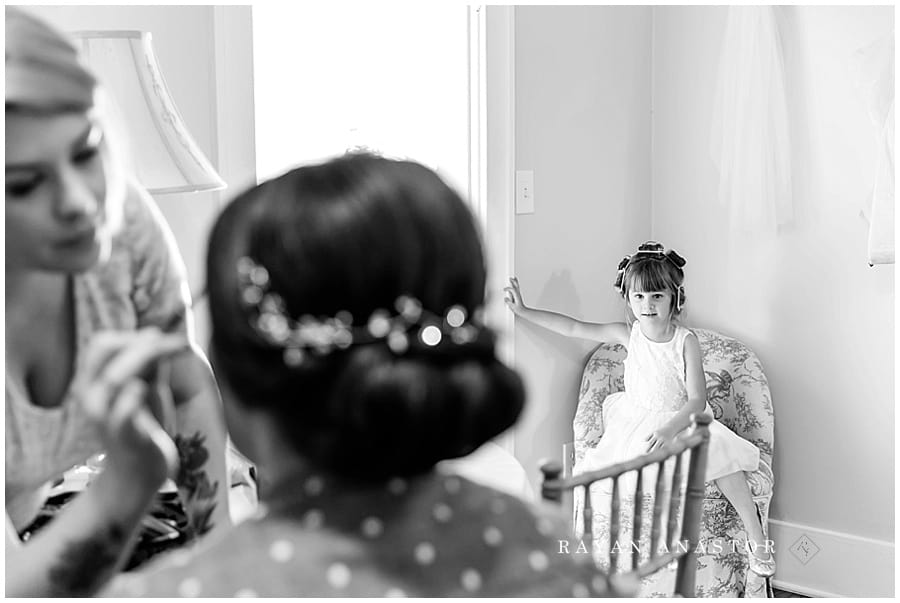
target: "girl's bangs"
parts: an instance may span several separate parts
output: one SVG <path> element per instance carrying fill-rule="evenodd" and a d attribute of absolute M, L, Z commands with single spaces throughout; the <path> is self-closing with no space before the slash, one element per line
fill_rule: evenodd
<path fill-rule="evenodd" d="M 653 261 L 646 261 L 635 265 L 628 276 L 628 283 L 627 291 L 638 291 L 642 292 L 655 291 L 674 291 L 675 287 L 670 274 L 669 275 L 663 262 Z"/>

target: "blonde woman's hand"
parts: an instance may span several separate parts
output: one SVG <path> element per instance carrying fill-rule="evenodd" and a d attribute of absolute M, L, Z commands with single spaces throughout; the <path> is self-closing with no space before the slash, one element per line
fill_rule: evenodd
<path fill-rule="evenodd" d="M 509 286 L 504 288 L 504 299 L 507 305 L 513 313 L 517 314 L 522 310 L 526 308 L 524 304 L 518 280 L 516 277 L 511 277 L 509 281 Z"/>
<path fill-rule="evenodd" d="M 153 327 L 133 332 L 99 332 L 89 342 L 85 355 L 85 363 L 76 385 L 79 399 L 86 413 L 95 423 L 100 430 L 106 446 L 106 468 L 138 486 L 155 489 L 177 471 L 178 455 L 174 444 L 151 411 L 151 398 L 159 405 L 160 401 L 171 400 L 152 391 L 157 385 L 155 377 L 157 365 L 165 359 L 186 349 L 189 344 L 182 335 L 166 335 Z"/>

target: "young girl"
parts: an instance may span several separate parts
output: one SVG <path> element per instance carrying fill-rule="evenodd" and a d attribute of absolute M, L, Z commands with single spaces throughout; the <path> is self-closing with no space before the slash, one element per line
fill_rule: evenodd
<path fill-rule="evenodd" d="M 552 312 L 524 306 L 517 279 L 512 278 L 506 290 L 506 303 L 517 316 L 563 335 L 601 342 L 619 343 L 628 349 L 625 365 L 625 391 L 613 394 L 604 402 L 605 432 L 596 448 L 588 452 L 577 470 L 581 472 L 603 467 L 644 454 L 661 446 L 689 426 L 691 413 L 710 412 L 706 398 L 706 386 L 699 343 L 696 336 L 677 321 L 685 302 L 683 265 L 687 262 L 675 252 L 649 240 L 632 256 L 627 256 L 620 262 L 614 287 L 625 297 L 629 323 L 590 323 Z M 774 575 L 775 562 L 766 540 L 743 472 L 757 470 L 760 450 L 715 420 L 710 424 L 710 439 L 706 480 L 713 480 L 737 511 L 746 529 L 750 543 L 749 563 L 751 570 L 762 576 Z"/>

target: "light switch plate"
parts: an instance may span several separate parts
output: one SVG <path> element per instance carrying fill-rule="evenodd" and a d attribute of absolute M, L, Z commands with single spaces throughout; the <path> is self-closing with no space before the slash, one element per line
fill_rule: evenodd
<path fill-rule="evenodd" d="M 516 214 L 530 214 L 535 212 L 534 197 L 534 184 L 533 171 L 529 170 L 516 170 Z"/>

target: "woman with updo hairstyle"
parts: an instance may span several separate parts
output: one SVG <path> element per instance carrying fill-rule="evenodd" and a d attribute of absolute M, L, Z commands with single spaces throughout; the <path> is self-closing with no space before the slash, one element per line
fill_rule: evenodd
<path fill-rule="evenodd" d="M 334 163 L 293 171 L 239 197 L 226 209 L 211 236 L 208 270 L 216 368 L 237 396 L 281 419 L 278 424 L 296 451 L 327 470 L 367 480 L 422 473 L 441 460 L 465 455 L 512 425 L 523 408 L 521 378 L 495 358 L 493 334 L 477 322 L 485 291 L 485 265 L 478 234 L 468 209 L 437 175 L 418 164 L 397 162 L 368 155 L 351 155 Z M 312 347 L 297 366 L 285 360 L 285 349 L 260 332 L 257 307 L 247 303 L 238 264 L 247 257 L 268 273 L 268 288 L 282 297 L 286 317 L 333 317 L 344 311 L 353 317 L 353 327 L 365 330 L 368 320 L 379 311 L 397 315 L 399 297 L 433 315 L 435 320 L 419 319 L 399 330 L 407 348 L 400 354 L 392 350 L 390 337 L 362 341 L 318 355 Z M 450 308 L 456 308 L 473 334 L 470 340 L 456 345 L 443 323 Z M 439 324 L 441 341 L 433 346 L 423 342 L 423 328 Z"/>
<path fill-rule="evenodd" d="M 564 523 L 513 497 L 446 470 L 439 462 L 468 454 L 515 423 L 524 405 L 521 377 L 496 358 L 494 333 L 482 322 L 486 278 L 485 258 L 474 218 L 462 199 L 434 172 L 414 162 L 393 160 L 365 153 L 355 153 L 296 169 L 242 193 L 226 207 L 214 227 L 208 249 L 208 287 L 212 321 L 211 358 L 222 392 L 230 434 L 259 467 L 260 513 L 189 559 L 160 559 L 139 576 L 123 578 L 108 594 L 227 596 L 559 596 L 611 594 L 607 583 L 585 555 L 560 554 L 559 540 L 569 538 Z"/>
<path fill-rule="evenodd" d="M 151 198 L 125 171 L 113 131 L 104 117 L 102 90 L 74 44 L 65 35 L 21 9 L 5 7 L 5 261 L 6 303 L 5 456 L 6 594 L 11 596 L 90 595 L 127 561 L 140 532 L 141 521 L 167 476 L 173 477 L 184 512 L 173 542 L 180 544 L 229 524 L 224 431 L 220 401 L 208 364 L 194 342 L 186 274 L 171 233 Z M 56 492 L 51 488 L 73 466 L 88 467 L 103 465 L 103 472 L 69 503 L 70 491 Z"/>

